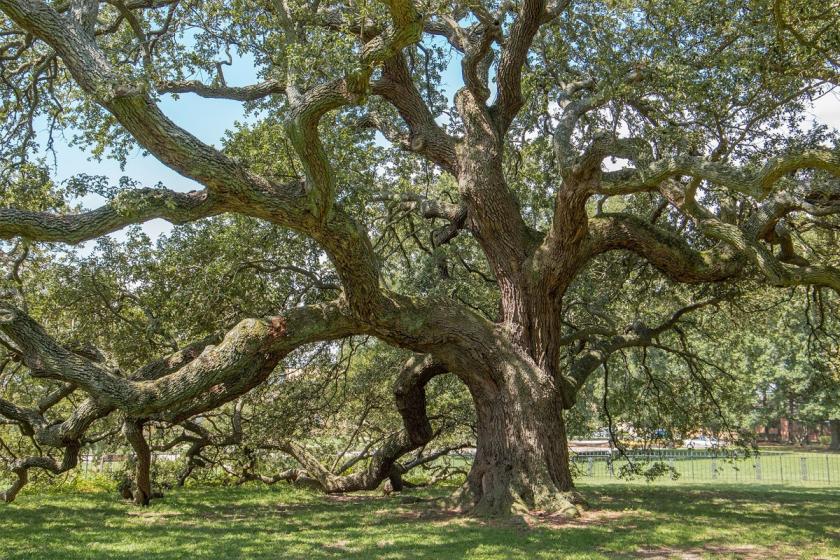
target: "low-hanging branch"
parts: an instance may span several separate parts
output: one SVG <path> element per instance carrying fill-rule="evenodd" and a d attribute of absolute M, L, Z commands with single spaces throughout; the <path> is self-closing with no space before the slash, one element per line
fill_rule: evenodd
<path fill-rule="evenodd" d="M 256 84 L 245 86 L 209 85 L 197 80 L 181 80 L 179 81 L 166 81 L 158 83 L 156 88 L 159 93 L 178 94 L 193 93 L 201 97 L 212 99 L 224 99 L 240 101 L 255 101 L 276 94 L 286 94 L 286 85 L 276 80 L 269 80 Z"/>
<path fill-rule="evenodd" d="M 175 409 L 194 398 L 201 398 L 207 388 L 260 374 L 267 369 L 266 376 L 280 359 L 296 348 L 314 341 L 337 339 L 362 332 L 360 326 L 349 317 L 341 304 L 328 304 L 296 308 L 283 315 L 265 321 L 254 319 L 243 320 L 224 336 L 218 345 L 206 345 L 199 354 L 178 369 L 152 381 L 138 381 L 121 377 L 102 366 L 61 346 L 24 312 L 4 302 L 0 302 L 0 331 L 15 344 L 23 362 L 29 367 L 32 376 L 59 380 L 72 383 L 103 402 L 120 408 L 127 413 L 138 416 Z"/>
<path fill-rule="evenodd" d="M 640 255 L 653 266 L 673 280 L 686 283 L 718 282 L 734 277 L 743 272 L 743 257 L 736 252 L 717 247 L 702 251 L 692 248 L 685 239 L 636 216 L 618 213 L 605 213 L 589 219 L 589 230 L 590 240 L 587 248 L 591 255 L 595 255 L 614 250 L 627 250 Z"/>
<path fill-rule="evenodd" d="M 722 299 L 716 297 L 687 305 L 675 311 L 667 318 L 656 326 L 649 326 L 641 322 L 637 322 L 629 326 L 621 333 L 615 332 L 610 336 L 594 338 L 585 333 L 575 333 L 569 336 L 567 342 L 588 341 L 589 345 L 575 357 L 570 368 L 570 380 L 572 385 L 579 390 L 593 372 L 607 362 L 612 354 L 623 349 L 635 347 L 647 347 L 655 344 L 661 335 L 677 328 L 679 323 L 685 315 L 712 305 L 717 305 Z"/>

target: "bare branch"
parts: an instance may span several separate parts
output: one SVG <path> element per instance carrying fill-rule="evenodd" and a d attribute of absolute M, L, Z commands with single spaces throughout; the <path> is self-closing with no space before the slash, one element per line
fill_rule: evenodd
<path fill-rule="evenodd" d="M 653 345 L 659 336 L 676 327 L 680 320 L 687 314 L 720 302 L 720 298 L 712 298 L 698 302 L 692 303 L 677 310 L 657 326 L 649 327 L 640 321 L 627 327 L 623 333 L 617 333 L 605 339 L 590 345 L 580 356 L 576 357 L 571 367 L 571 385 L 575 391 L 582 387 L 589 375 L 602 365 L 607 363 L 611 354 L 622 349 L 633 347 L 643 347 Z"/>
<path fill-rule="evenodd" d="M 167 81 L 158 83 L 156 88 L 159 93 L 193 93 L 205 98 L 225 99 L 243 101 L 254 101 L 275 94 L 284 94 L 286 90 L 286 85 L 276 80 L 268 80 L 257 84 L 244 86 L 208 85 L 196 80 L 184 80 L 180 81 Z"/>

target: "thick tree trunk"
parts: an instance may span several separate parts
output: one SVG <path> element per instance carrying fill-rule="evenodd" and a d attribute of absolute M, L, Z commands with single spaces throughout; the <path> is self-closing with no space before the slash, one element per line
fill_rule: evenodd
<path fill-rule="evenodd" d="M 829 449 L 835 451 L 840 451 L 840 419 L 830 419 L 829 423 L 831 435 L 831 439 Z"/>
<path fill-rule="evenodd" d="M 133 497 L 135 504 L 142 506 L 148 506 L 152 497 L 150 469 L 151 467 L 151 451 L 142 432 L 143 426 L 143 422 L 127 419 L 123 426 L 123 432 L 126 438 L 129 442 L 136 456 L 135 476 L 134 485 L 132 489 Z"/>
<path fill-rule="evenodd" d="M 571 517 L 577 516 L 584 502 L 575 490 L 570 470 L 568 445 L 563 414 L 562 398 L 546 374 L 537 369 L 529 371 L 517 371 L 511 375 L 509 371 L 503 382 L 490 383 L 470 386 L 477 413 L 477 450 L 474 462 L 465 484 L 456 496 L 458 507 L 476 516 L 501 516 L 513 514 L 535 513 L 558 514 Z"/>
<path fill-rule="evenodd" d="M 467 343 L 464 353 L 446 356 L 446 351 L 436 352 L 469 387 L 477 410 L 477 453 L 472 469 L 458 498 L 460 507 L 478 515 L 507 515 L 513 512 L 538 511 L 576 516 L 581 501 L 574 488 L 570 471 L 563 410 L 573 402 L 573 393 L 565 391 L 563 376 L 558 375 L 561 325 L 560 320 L 563 294 L 585 260 L 581 247 L 587 238 L 588 215 L 585 208 L 589 193 L 565 180 L 558 204 L 562 208 L 549 231 L 551 250 L 542 250 L 546 237 L 531 230 L 523 218 L 519 201 L 505 179 L 504 139 L 498 115 L 484 105 L 490 90 L 468 84 L 455 95 L 455 104 L 464 121 L 464 140 L 455 148 L 459 163 L 458 187 L 468 215 L 466 225 L 479 243 L 494 274 L 500 294 L 501 311 L 497 328 L 488 341 L 481 334 Z"/>

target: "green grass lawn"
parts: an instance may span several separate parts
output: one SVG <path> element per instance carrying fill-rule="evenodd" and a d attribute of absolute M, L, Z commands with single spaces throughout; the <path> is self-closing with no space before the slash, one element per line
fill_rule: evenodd
<path fill-rule="evenodd" d="M 171 492 L 146 510 L 118 501 L 112 493 L 24 492 L 13 505 L 0 505 L 0 557 L 4 559 L 57 559 L 96 558 L 196 559 L 265 558 L 301 559 L 356 558 L 363 559 L 464 558 L 481 559 L 632 558 L 742 558 L 766 560 L 776 558 L 840 558 L 840 489 L 811 487 L 666 484 L 585 484 L 582 488 L 594 506 L 581 519 L 570 522 L 546 519 L 523 522 L 462 519 L 423 503 L 407 503 L 400 497 L 374 495 L 331 498 L 279 485 L 274 487 L 190 488 Z"/>

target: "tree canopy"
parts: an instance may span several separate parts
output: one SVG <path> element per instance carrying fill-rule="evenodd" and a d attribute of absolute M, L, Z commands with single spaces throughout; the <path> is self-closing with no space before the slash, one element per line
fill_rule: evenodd
<path fill-rule="evenodd" d="M 839 85 L 840 31 L 836 1 L 628 1 L 382 2 L 127 0 L 0 0 L 0 65 L 3 123 L 0 234 L 9 270 L 0 307 L 0 340 L 4 354 L 0 418 L 34 443 L 9 461 L 15 479 L 3 496 L 11 502 L 35 468 L 58 474 L 75 467 L 81 449 L 120 432 L 137 456 L 134 496 L 142 504 L 151 498 L 148 425 L 182 430 L 179 443 L 201 448 L 239 446 L 295 458 L 304 477 L 330 492 L 369 488 L 397 475 L 437 450 L 475 443 L 475 456 L 463 487 L 453 499 L 466 513 L 495 515 L 533 509 L 576 515 L 581 502 L 570 473 L 566 421 L 593 403 L 623 403 L 655 431 L 664 412 L 689 424 L 725 414 L 720 400 L 753 392 L 719 365 L 721 348 L 742 349 L 749 317 L 789 296 L 809 302 L 797 322 L 779 321 L 775 350 L 790 359 L 814 337 L 832 342 L 840 276 L 835 236 L 840 224 L 840 145 L 835 129 L 812 122 L 810 108 Z M 81 173 L 57 185 L 42 151 L 63 131 L 99 158 L 125 159 L 138 148 L 202 187 L 190 192 Z M 161 110 L 162 98 L 188 104 L 193 95 L 242 102 L 250 115 L 217 148 L 178 125 Z M 323 449 L 367 444 L 360 460 L 344 469 L 300 445 L 299 436 L 321 430 Z M 132 228 L 120 242 L 107 234 L 160 217 L 179 226 L 155 243 Z M 331 388 L 341 375 L 359 398 L 332 411 Z M 252 63 L 255 83 L 229 86 L 225 68 Z M 93 192 L 107 199 L 99 209 L 77 208 L 77 198 Z M 827 341 L 813 363 L 836 364 Z M 97 246 L 85 254 L 65 247 L 93 240 Z M 621 370 L 625 386 L 616 394 L 614 371 Z M 633 396 L 643 393 L 670 405 L 663 407 Z M 230 429 L 207 428 L 219 414 Z M 697 399 L 685 399 L 685 387 L 697 387 Z"/>

